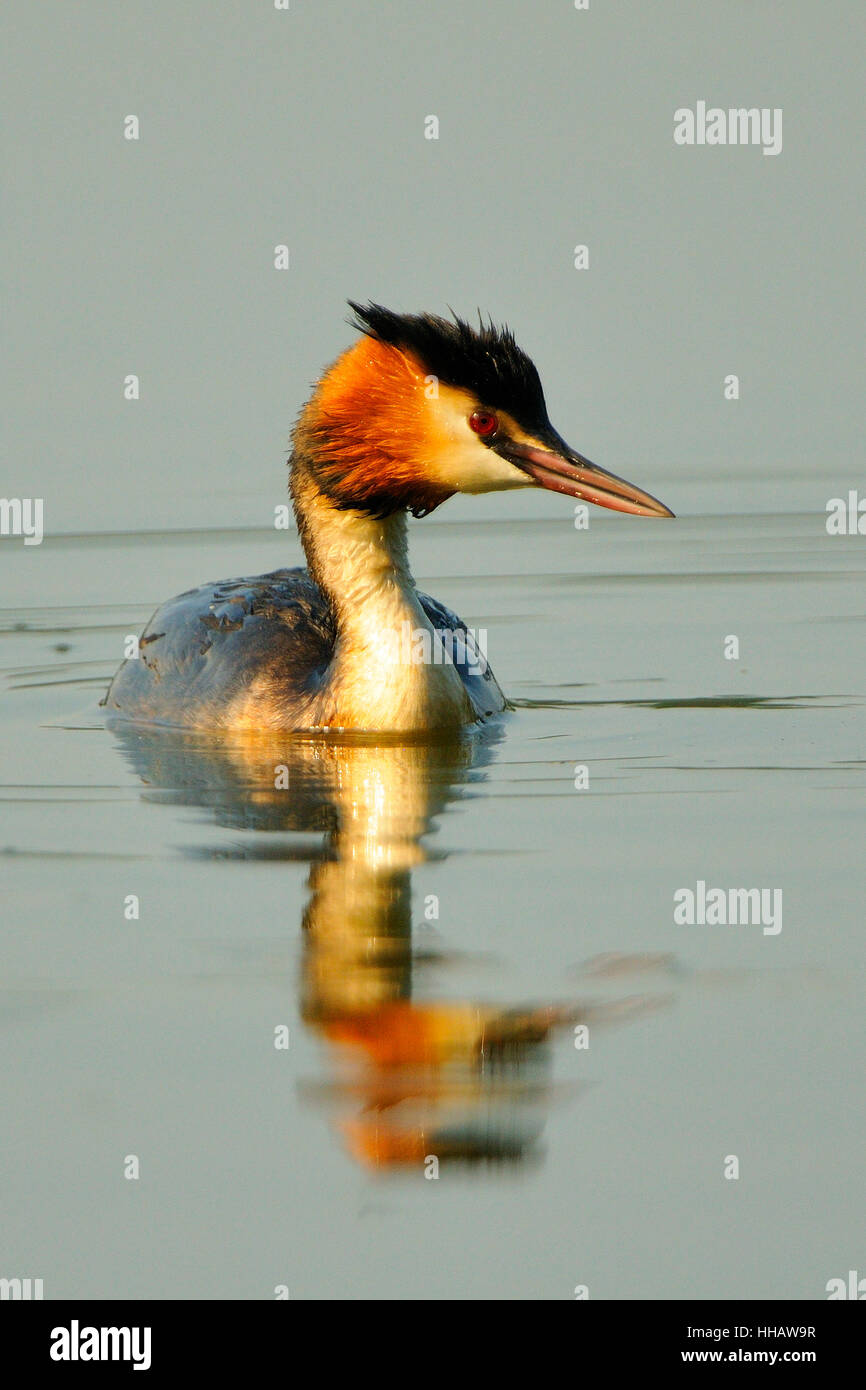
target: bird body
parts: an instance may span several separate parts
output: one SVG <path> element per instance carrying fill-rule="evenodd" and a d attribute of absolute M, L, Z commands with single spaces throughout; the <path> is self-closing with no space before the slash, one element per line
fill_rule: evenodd
<path fill-rule="evenodd" d="M 140 640 L 140 658 L 124 662 L 112 685 L 105 705 L 111 715 L 186 728 L 278 731 L 329 729 L 367 729 L 399 733 L 464 725 L 502 711 L 507 703 L 489 667 L 479 671 L 472 660 L 432 663 L 380 659 L 375 628 L 344 634 L 340 641 L 332 607 L 305 568 L 297 568 L 205 585 L 168 601 L 153 615 Z M 401 622 L 412 621 L 412 631 L 448 635 L 465 629 L 455 614 L 423 593 L 394 597 L 386 591 L 368 613 L 396 611 Z"/>
<path fill-rule="evenodd" d="M 408 513 L 423 517 L 458 491 L 476 493 L 536 485 L 640 515 L 672 515 L 661 503 L 570 451 L 549 423 L 537 370 L 507 331 L 424 315 L 400 315 L 376 306 L 353 306 L 363 336 L 323 374 L 294 429 L 289 488 L 308 567 L 213 584 L 179 595 L 157 610 L 139 641 L 139 657 L 123 662 L 103 702 L 112 717 L 192 728 L 276 731 L 346 729 L 407 733 L 466 726 L 502 711 L 508 704 L 485 659 L 475 650 L 468 629 L 454 614 L 416 589 L 408 563 Z"/>

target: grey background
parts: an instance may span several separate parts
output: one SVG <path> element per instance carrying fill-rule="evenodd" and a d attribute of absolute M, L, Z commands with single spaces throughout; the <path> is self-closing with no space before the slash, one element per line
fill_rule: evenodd
<path fill-rule="evenodd" d="M 714 510 L 773 509 L 800 497 L 817 506 L 860 448 L 862 368 L 861 258 L 864 136 L 860 78 L 865 22 L 859 3 L 595 4 L 585 13 L 561 3 L 303 3 L 279 13 L 267 3 L 7 5 L 6 135 L 13 255 L 8 311 L 14 370 L 8 440 L 24 493 L 45 496 L 52 530 L 129 529 L 232 521 L 266 525 L 284 486 L 280 451 L 311 379 L 349 340 L 344 299 L 371 297 L 401 309 L 484 311 L 509 322 L 539 363 L 554 423 L 591 458 L 638 480 L 677 480 L 680 511 L 696 482 L 711 483 Z M 774 158 L 753 147 L 684 148 L 673 145 L 673 111 L 702 97 L 710 104 L 783 107 L 784 150 Z M 126 372 L 139 373 L 143 399 L 131 405 L 121 395 Z M 728 371 L 741 376 L 741 401 L 726 403 L 720 384 Z M 122 139 L 122 117 L 133 111 L 142 121 L 139 143 Z M 289 244 L 293 268 L 274 271 L 272 246 Z M 573 270 L 574 244 L 590 246 L 590 271 Z M 440 116 L 440 140 L 424 140 L 424 115 Z M 525 515 L 525 498 L 500 500 L 506 515 Z"/>
<path fill-rule="evenodd" d="M 866 1269 L 862 1217 L 864 538 L 826 536 L 826 499 L 865 485 L 862 457 L 863 6 L 853 3 L 614 4 L 346 3 L 162 3 L 6 5 L 4 152 L 7 175 L 5 494 L 45 497 L 47 537 L 42 547 L 0 544 L 0 663 L 3 675 L 0 1276 L 44 1277 L 47 1296 L 267 1298 L 285 1281 L 296 1298 L 567 1298 L 585 1281 L 593 1298 L 823 1298 L 827 1279 Z M 416 572 L 427 588 L 489 633 L 489 653 L 503 687 L 522 701 L 485 776 L 441 816 L 413 883 L 413 922 L 428 892 L 441 895 L 443 964 L 419 978 L 419 995 L 514 1003 L 629 994 L 669 1002 L 599 1036 L 588 1057 L 557 1040 L 540 1162 L 423 1179 L 369 1175 L 344 1153 L 333 1113 L 307 1096 L 334 1073 L 296 1012 L 306 862 L 258 860 L 256 833 L 227 830 L 204 806 L 162 804 L 126 761 L 95 710 L 122 645 L 160 600 L 199 582 L 299 561 L 297 537 L 272 531 L 290 425 L 316 374 L 352 337 L 343 320 L 348 295 L 408 309 L 483 311 L 509 323 L 540 366 L 553 423 L 585 454 L 664 498 L 680 518 L 667 526 L 594 512 L 588 533 L 574 532 L 569 503 L 544 492 L 456 499 L 411 529 Z M 675 928 L 670 895 L 696 881 L 784 887 L 783 934 Z M 784 108 L 784 149 L 675 147 L 673 110 L 696 102 Z M 585 964 L 612 952 L 635 960 L 605 987 Z M 292 1052 L 274 1064 L 272 1026 L 292 1024 Z M 118 904 L 140 892 L 143 921 L 125 924 Z M 122 1181 L 125 1153 L 142 1155 L 142 1182 Z M 591 793 L 573 792 L 574 763 L 590 765 Z M 723 661 L 722 637 L 739 633 L 743 659 Z M 290 244 L 292 270 L 273 270 L 273 246 Z M 123 401 L 126 373 L 141 375 L 142 400 Z M 722 1180 L 722 1159 L 740 1154 L 741 1181 Z M 141 142 L 123 140 L 125 114 L 141 117 Z M 573 270 L 574 244 L 590 245 L 591 270 Z M 726 373 L 740 375 L 741 400 L 724 401 Z M 422 137 L 429 113 L 442 122 L 439 142 Z"/>

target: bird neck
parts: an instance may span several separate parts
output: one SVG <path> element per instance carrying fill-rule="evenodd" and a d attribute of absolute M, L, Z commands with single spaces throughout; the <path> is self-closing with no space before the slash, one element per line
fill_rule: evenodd
<path fill-rule="evenodd" d="M 319 486 L 313 470 L 297 451 L 293 459 L 290 484 L 296 519 L 310 574 L 326 596 L 335 619 L 336 637 L 329 684 L 337 702 L 333 722 L 369 728 L 418 729 L 470 722 L 475 716 L 457 670 L 450 664 L 419 663 L 407 657 L 421 632 L 428 634 L 434 647 L 433 628 L 419 600 L 409 566 L 407 516 L 402 509 L 380 519 L 359 510 L 339 507 Z"/>
<path fill-rule="evenodd" d="M 424 617 L 409 566 L 406 512 L 398 511 L 381 520 L 355 509 L 341 508 L 321 490 L 311 469 L 296 457 L 292 465 L 291 490 L 298 530 L 311 575 L 327 597 L 341 638 L 351 636 L 356 640 L 378 640 L 390 619 Z"/>

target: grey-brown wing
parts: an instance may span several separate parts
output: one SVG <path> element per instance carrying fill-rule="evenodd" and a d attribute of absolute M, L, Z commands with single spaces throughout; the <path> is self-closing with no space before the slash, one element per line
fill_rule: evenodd
<path fill-rule="evenodd" d="M 440 636 L 453 663 L 459 672 L 478 715 L 483 716 L 499 713 L 508 707 L 508 703 L 494 675 L 487 659 L 486 646 L 486 634 L 482 629 L 472 630 L 454 613 L 441 603 L 428 595 L 419 592 L 417 596 L 429 620 Z"/>
<path fill-rule="evenodd" d="M 128 718 L 182 725 L 199 725 L 207 720 L 219 725 L 221 713 L 255 681 L 269 675 L 289 700 L 303 698 L 316 689 L 332 656 L 335 637 L 334 619 L 324 596 L 305 569 L 298 568 L 204 585 L 169 600 L 154 613 L 140 638 L 138 658 L 125 661 L 114 678 L 103 703 L 108 712 Z"/>

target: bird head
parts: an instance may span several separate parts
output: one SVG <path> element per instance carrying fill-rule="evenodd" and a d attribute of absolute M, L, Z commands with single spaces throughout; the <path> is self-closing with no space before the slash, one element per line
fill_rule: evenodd
<path fill-rule="evenodd" d="M 374 304 L 350 303 L 361 338 L 324 373 L 297 424 L 294 447 L 304 456 L 320 487 L 336 506 L 382 517 L 402 509 L 424 516 L 457 492 L 472 493 L 536 486 L 608 508 L 644 516 L 673 516 L 669 509 L 646 492 L 590 462 L 565 442 L 549 421 L 538 370 L 508 330 L 481 322 L 477 329 L 456 317 L 452 321 L 429 314 L 400 314 Z"/>

